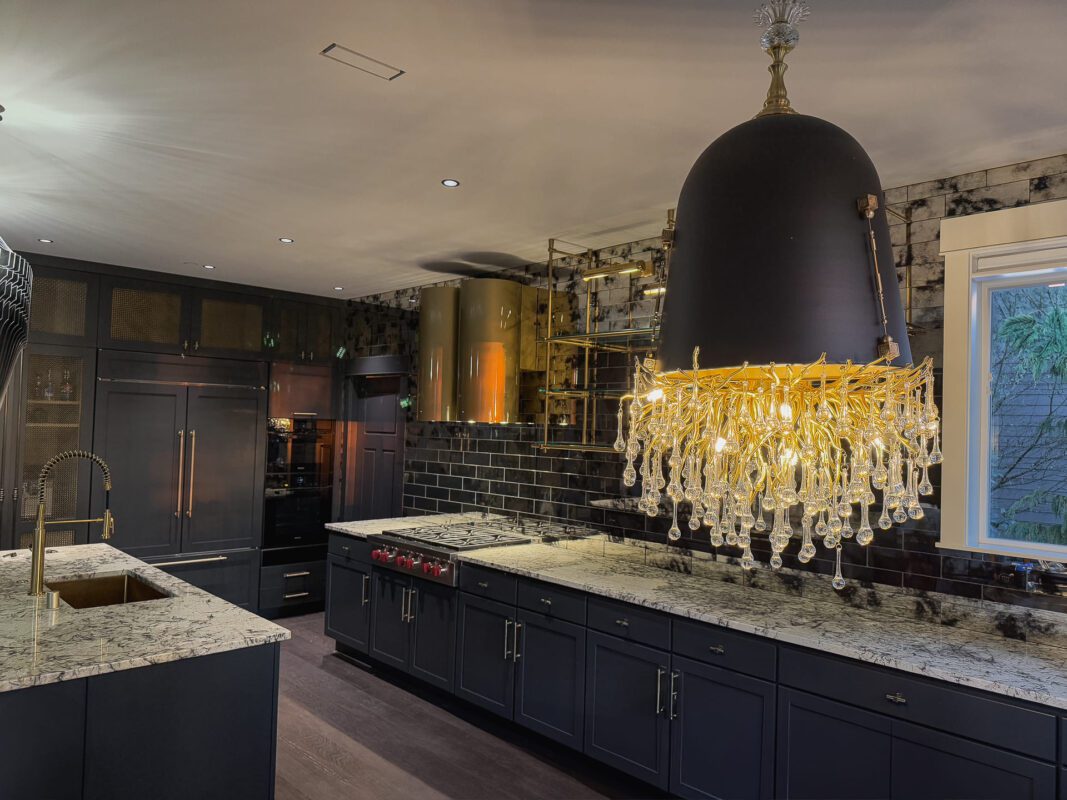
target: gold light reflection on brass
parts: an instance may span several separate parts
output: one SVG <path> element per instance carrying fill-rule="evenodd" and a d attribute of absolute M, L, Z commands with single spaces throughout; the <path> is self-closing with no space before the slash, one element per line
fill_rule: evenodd
<path fill-rule="evenodd" d="M 673 516 L 668 538 L 679 539 L 678 509 L 685 502 L 692 508 L 688 526 L 694 532 L 707 525 L 712 546 L 730 545 L 742 548 L 741 566 L 750 570 L 755 563 L 751 548 L 753 532 L 769 536 L 772 568 L 780 568 L 785 549 L 796 536 L 793 511 L 800 511 L 799 560 L 805 564 L 816 555 L 815 541 L 836 554 L 835 588 L 842 588 L 841 542 L 851 538 L 864 546 L 874 539 L 869 513 L 879 491 L 883 499 L 879 528 L 923 517 L 919 496 L 933 493 L 927 469 L 943 460 L 939 445 L 939 413 L 934 401 L 933 362 L 928 358 L 916 367 L 893 367 L 882 358 L 867 365 L 827 364 L 825 353 L 815 364 L 750 366 L 722 369 L 699 369 L 699 347 L 694 351 L 693 370 L 657 373 L 651 358 L 635 365 L 633 394 L 619 403 L 616 451 L 626 453 L 625 485 L 642 481 L 641 511 L 655 517 L 664 490 Z"/>

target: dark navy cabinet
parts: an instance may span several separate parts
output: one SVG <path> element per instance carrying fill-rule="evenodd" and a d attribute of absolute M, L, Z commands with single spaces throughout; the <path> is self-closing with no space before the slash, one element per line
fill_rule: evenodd
<path fill-rule="evenodd" d="M 325 620 L 325 633 L 337 641 L 362 653 L 368 653 L 370 636 L 371 566 L 358 561 L 330 555 L 327 562 L 327 598 Z"/>
<path fill-rule="evenodd" d="M 80 800 L 82 793 L 86 700 L 86 679 L 80 679 L 8 692 L 0 693 L 0 752 L 4 753 L 0 772 L 0 798 L 48 798 L 52 800 Z M 42 769 L 42 763 L 47 763 L 48 769 Z"/>
<path fill-rule="evenodd" d="M 515 618 L 519 633 L 516 656 L 516 679 L 514 709 L 514 720 L 524 726 L 580 751 L 583 745 L 585 681 L 586 631 L 584 627 L 549 616 L 519 609 Z"/>
<path fill-rule="evenodd" d="M 442 586 L 384 570 L 372 569 L 370 584 L 370 643 L 368 654 L 379 661 L 406 672 L 441 689 L 451 691 L 453 686 L 455 644 L 456 640 L 456 592 L 452 587 Z M 353 603 L 331 593 L 327 600 L 328 619 L 332 620 L 337 611 L 334 606 L 339 598 L 343 607 Z M 336 569 L 338 558 L 331 556 L 331 569 Z M 354 591 L 350 585 L 348 592 Z"/>
<path fill-rule="evenodd" d="M 410 642 L 410 632 L 407 616 L 408 598 L 412 580 L 405 575 L 372 569 L 371 632 L 370 655 L 384 663 L 399 669 L 406 669 L 409 660 Z"/>
<path fill-rule="evenodd" d="M 704 800 L 708 798 L 749 798 L 763 800 L 773 797 L 775 708 L 776 689 L 772 683 L 674 655 L 672 659 L 670 680 L 671 754 L 670 791 L 680 797 Z"/>
<path fill-rule="evenodd" d="M 514 708 L 515 662 L 514 658 L 517 635 L 515 627 L 515 610 L 513 606 L 461 592 L 459 598 L 457 645 L 456 694 L 463 699 L 508 718 L 512 717 Z"/>
<path fill-rule="evenodd" d="M 593 631 L 587 633 L 587 673 L 585 707 L 585 753 L 662 789 L 667 789 L 669 781 L 669 738 L 670 722 L 667 709 L 670 678 L 670 655 L 659 650 Z"/>

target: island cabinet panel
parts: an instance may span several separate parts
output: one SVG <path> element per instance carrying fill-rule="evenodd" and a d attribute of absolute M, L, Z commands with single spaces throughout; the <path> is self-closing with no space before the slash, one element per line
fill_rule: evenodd
<path fill-rule="evenodd" d="M 341 643 L 362 653 L 368 653 L 370 638 L 371 568 L 364 563 L 330 554 L 327 563 L 327 597 L 325 617 L 325 633 Z"/>
<path fill-rule="evenodd" d="M 191 798 L 226 798 L 230 800 L 263 800 L 272 796 L 276 737 L 278 645 L 272 644 L 96 676 L 88 681 L 85 744 L 84 800 L 187 800 Z"/>
<path fill-rule="evenodd" d="M 451 691 L 453 687 L 455 640 L 456 591 L 451 587 L 420 581 L 412 581 L 408 602 L 408 622 L 411 638 L 408 671 L 414 676 L 442 689 Z"/>
<path fill-rule="evenodd" d="M 669 715 L 671 719 L 671 792 L 681 797 L 702 800 L 710 798 L 733 798 L 770 799 L 774 791 L 774 742 L 776 707 L 776 689 L 773 683 L 676 656 L 672 659 Z"/>
<path fill-rule="evenodd" d="M 659 650 L 592 631 L 587 634 L 587 672 L 585 706 L 585 750 L 586 754 L 663 789 L 668 787 L 670 770 L 669 758 L 670 722 L 666 708 L 669 679 L 669 655 Z M 590 601 L 590 617 L 592 621 L 593 605 Z"/>
<path fill-rule="evenodd" d="M 401 669 L 406 669 L 409 661 L 410 645 L 410 631 L 408 623 L 408 602 L 411 579 L 405 576 L 373 569 L 372 573 L 371 630 L 370 655 L 386 664 Z"/>
<path fill-rule="evenodd" d="M 892 737 L 889 718 L 797 691 L 779 687 L 777 733 L 777 795 L 784 800 L 889 800 L 892 795 Z"/>
<path fill-rule="evenodd" d="M 19 690 L 0 694 L 0 787 L 0 798 L 47 798 L 51 800 L 81 800 L 86 704 L 86 680 L 82 679 Z"/>
<path fill-rule="evenodd" d="M 961 738 L 894 720 L 892 752 L 892 795 L 895 800 L 1001 800 L 1008 797 L 1014 800 L 1053 800 L 1056 796 L 1056 767 Z"/>
<path fill-rule="evenodd" d="M 518 647 L 515 657 L 516 677 L 514 719 L 517 723 L 578 750 L 583 747 L 585 680 L 586 631 L 584 627 L 541 614 L 520 609 L 517 613 Z"/>
<path fill-rule="evenodd" d="M 516 635 L 514 625 L 514 608 L 499 602 L 461 592 L 459 596 L 456 681 L 455 692 L 461 698 L 508 718 L 513 717 L 514 703 L 515 670 L 514 651 Z"/>

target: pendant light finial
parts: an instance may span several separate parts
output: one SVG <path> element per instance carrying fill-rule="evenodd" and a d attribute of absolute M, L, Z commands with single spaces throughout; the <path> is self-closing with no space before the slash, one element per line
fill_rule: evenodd
<path fill-rule="evenodd" d="M 768 68 L 772 78 L 763 108 L 756 116 L 797 113 L 790 105 L 784 81 L 784 74 L 787 68 L 785 58 L 795 47 L 799 40 L 799 33 L 796 27 L 810 15 L 810 7 L 801 0 L 773 0 L 755 9 L 754 22 L 765 29 L 761 42 L 762 49 L 771 56 L 773 62 Z"/>

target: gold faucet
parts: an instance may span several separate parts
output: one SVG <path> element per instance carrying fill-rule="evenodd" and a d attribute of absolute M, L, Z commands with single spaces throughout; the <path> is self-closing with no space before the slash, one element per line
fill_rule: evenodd
<path fill-rule="evenodd" d="M 41 596 L 45 594 L 44 576 L 45 536 L 46 525 L 103 522 L 102 539 L 110 539 L 114 532 L 114 520 L 109 508 L 111 490 L 112 486 L 110 469 L 102 459 L 91 452 L 80 450 L 68 450 L 60 453 L 50 459 L 41 469 L 38 479 L 38 503 L 35 532 L 32 547 L 31 576 L 29 596 Z M 102 517 L 90 519 L 60 520 L 46 521 L 45 495 L 47 478 L 55 466 L 63 461 L 76 458 L 86 459 L 98 465 L 103 473 L 103 486 L 105 494 L 105 509 Z"/>

